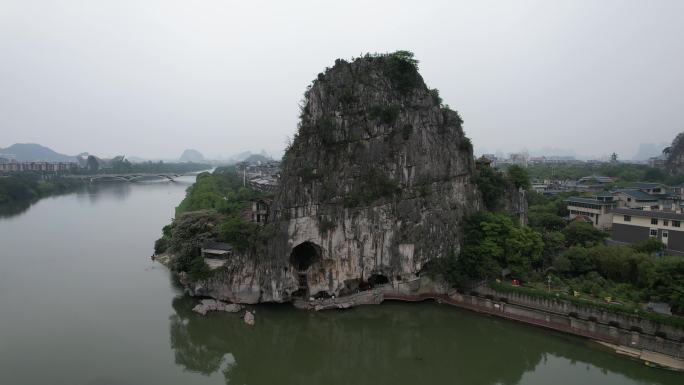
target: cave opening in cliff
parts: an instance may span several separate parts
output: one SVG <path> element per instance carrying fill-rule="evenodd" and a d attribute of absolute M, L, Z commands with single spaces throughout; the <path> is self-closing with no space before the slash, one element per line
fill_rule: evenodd
<path fill-rule="evenodd" d="M 369 277 L 368 282 L 371 287 L 389 283 L 389 280 L 387 276 L 380 274 L 373 274 Z"/>
<path fill-rule="evenodd" d="M 290 258 L 290 262 L 298 271 L 302 272 L 307 270 L 310 266 L 321 258 L 321 251 L 319 246 L 311 242 L 307 241 L 300 244 L 293 248 L 291 254 Z"/>

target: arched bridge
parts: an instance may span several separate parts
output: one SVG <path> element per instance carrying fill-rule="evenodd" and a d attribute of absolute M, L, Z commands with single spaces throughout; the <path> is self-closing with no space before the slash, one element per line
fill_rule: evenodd
<path fill-rule="evenodd" d="M 130 173 L 108 174 L 82 175 L 73 175 L 70 177 L 84 180 L 88 180 L 90 182 L 99 182 L 114 181 L 135 182 L 147 180 L 164 179 L 171 181 L 173 181 L 177 178 L 184 176 L 198 175 L 197 171 L 190 173 Z"/>

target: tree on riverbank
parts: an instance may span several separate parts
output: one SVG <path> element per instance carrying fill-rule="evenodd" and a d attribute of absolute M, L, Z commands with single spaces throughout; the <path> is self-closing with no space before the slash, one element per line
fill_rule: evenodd
<path fill-rule="evenodd" d="M 30 202 L 46 196 L 65 193 L 73 190 L 84 185 L 84 182 L 76 179 L 58 177 L 54 177 L 49 179 L 43 179 L 42 175 L 34 173 L 26 173 L 22 172 L 0 177 L 0 205 L 7 206 L 23 202 Z"/>

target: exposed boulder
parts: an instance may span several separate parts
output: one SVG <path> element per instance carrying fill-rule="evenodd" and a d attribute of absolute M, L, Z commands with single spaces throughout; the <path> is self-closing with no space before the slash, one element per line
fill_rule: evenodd
<path fill-rule="evenodd" d="M 253 313 L 249 311 L 246 311 L 243 319 L 245 324 L 246 324 L 250 326 L 254 326 L 255 322 L 255 318 Z"/>
<path fill-rule="evenodd" d="M 212 299 L 202 299 L 192 310 L 197 313 L 204 315 L 211 311 L 223 311 L 232 313 L 236 313 L 240 311 L 243 307 L 239 304 L 227 303 L 220 301 Z"/>

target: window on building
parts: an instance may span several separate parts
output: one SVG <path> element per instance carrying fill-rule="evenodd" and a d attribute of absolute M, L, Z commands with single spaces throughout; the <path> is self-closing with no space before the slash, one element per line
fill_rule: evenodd
<path fill-rule="evenodd" d="M 663 225 L 666 226 L 670 225 L 669 224 L 669 221 L 665 219 L 663 221 Z"/>
<path fill-rule="evenodd" d="M 631 202 L 631 198 L 628 197 L 627 200 L 629 202 Z"/>
<path fill-rule="evenodd" d="M 680 221 L 674 221 L 673 219 L 672 223 L 672 227 L 680 227 L 681 223 Z"/>
<path fill-rule="evenodd" d="M 667 231 L 663 231 L 662 236 L 663 238 L 667 238 L 668 237 L 668 233 Z"/>
<path fill-rule="evenodd" d="M 630 222 L 631 220 L 631 216 L 627 215 L 624 215 L 624 221 L 626 222 Z"/>
<path fill-rule="evenodd" d="M 650 232 L 650 236 L 655 237 L 658 235 L 658 230 L 656 229 L 651 229 Z"/>
<path fill-rule="evenodd" d="M 653 225 L 657 225 L 658 223 L 658 219 L 656 218 L 652 218 L 651 220 L 651 224 Z"/>

